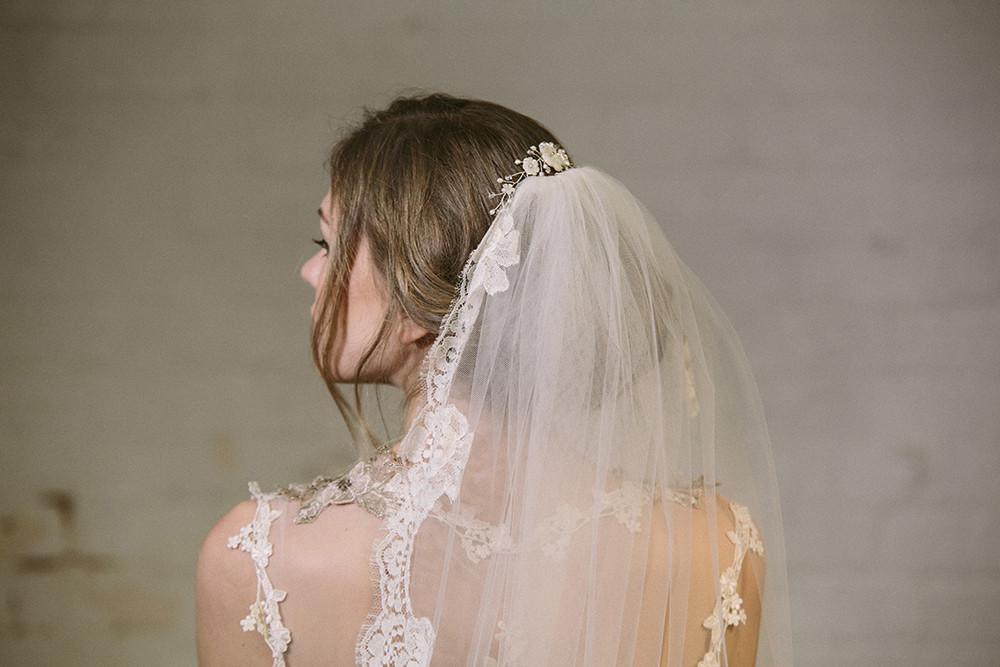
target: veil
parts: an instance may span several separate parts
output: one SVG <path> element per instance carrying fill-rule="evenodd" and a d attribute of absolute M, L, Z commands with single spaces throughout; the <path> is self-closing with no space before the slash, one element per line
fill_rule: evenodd
<path fill-rule="evenodd" d="M 770 442 L 758 390 L 736 332 L 704 286 L 679 258 L 653 215 L 622 183 L 594 166 L 574 166 L 562 149 L 542 143 L 515 180 L 506 176 L 493 222 L 462 270 L 458 292 L 421 369 L 426 400 L 403 438 L 324 487 L 298 488 L 301 521 L 333 503 L 357 502 L 382 520 L 371 546 L 372 605 L 357 637 L 357 664 L 505 666 L 578 665 L 791 665 L 790 619 L 781 515 Z"/>

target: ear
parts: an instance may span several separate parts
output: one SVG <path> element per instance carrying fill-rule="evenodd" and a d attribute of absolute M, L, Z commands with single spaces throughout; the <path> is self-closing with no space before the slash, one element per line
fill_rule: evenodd
<path fill-rule="evenodd" d="M 409 316 L 403 314 L 401 318 L 399 329 L 399 339 L 401 344 L 408 345 L 426 338 L 428 343 L 433 341 L 433 337 L 429 331 L 415 323 Z"/>

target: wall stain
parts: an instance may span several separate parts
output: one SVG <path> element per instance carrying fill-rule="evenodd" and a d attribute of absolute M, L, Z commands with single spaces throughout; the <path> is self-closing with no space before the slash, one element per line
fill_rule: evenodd
<path fill-rule="evenodd" d="M 12 562 L 15 573 L 25 575 L 46 575 L 62 571 L 107 572 L 115 566 L 115 559 L 108 555 L 88 552 L 77 548 L 77 504 L 74 495 L 69 491 L 54 489 L 40 491 L 38 496 L 41 504 L 56 515 L 58 527 L 58 540 L 62 547 L 58 551 L 47 550 L 41 553 L 31 551 L 46 537 L 45 523 L 36 518 L 26 515 L 4 514 L 0 520 L 0 533 L 3 537 L 3 556 Z"/>
<path fill-rule="evenodd" d="M 61 490 L 42 490 L 39 495 L 43 503 L 49 506 L 55 511 L 64 529 L 70 529 L 75 527 L 76 501 L 70 492 Z"/>
<path fill-rule="evenodd" d="M 13 554 L 26 552 L 45 540 L 48 529 L 48 524 L 36 515 L 5 513 L 0 516 L 0 558 Z"/>
<path fill-rule="evenodd" d="M 49 574 L 54 572 L 73 569 L 94 572 L 106 572 L 112 569 L 115 560 L 109 556 L 82 552 L 71 548 L 64 548 L 63 550 L 54 554 L 19 555 L 13 558 L 16 573 L 22 574 Z"/>
<path fill-rule="evenodd" d="M 156 558 L 151 565 L 131 557 L 126 561 L 114 555 L 87 551 L 77 546 L 78 526 L 78 503 L 74 494 L 68 490 L 46 489 L 37 495 L 42 512 L 55 514 L 55 522 L 50 514 L 48 519 L 37 510 L 33 513 L 7 512 L 0 516 L 0 563 L 13 577 L 12 586 L 5 586 L 0 611 L 0 637 L 15 639 L 52 637 L 59 625 L 50 615 L 49 605 L 40 600 L 38 605 L 31 604 L 37 591 L 50 591 L 54 585 L 71 609 L 84 607 L 102 623 L 110 637 L 118 639 L 139 635 L 156 635 L 175 627 L 180 609 L 180 599 L 169 590 L 157 590 L 163 583 L 160 577 L 150 577 L 150 570 L 170 570 L 168 566 Z"/>

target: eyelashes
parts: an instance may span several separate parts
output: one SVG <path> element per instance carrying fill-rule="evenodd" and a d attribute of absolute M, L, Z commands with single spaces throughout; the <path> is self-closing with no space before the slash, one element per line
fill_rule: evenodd
<path fill-rule="evenodd" d="M 328 254 L 329 250 L 329 246 L 325 239 L 315 239 L 315 238 L 311 240 L 322 248 L 323 248 L 324 252 Z"/>

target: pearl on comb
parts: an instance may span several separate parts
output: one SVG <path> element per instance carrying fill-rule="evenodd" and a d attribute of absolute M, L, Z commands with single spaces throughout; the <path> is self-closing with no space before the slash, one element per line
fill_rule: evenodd
<path fill-rule="evenodd" d="M 528 156 L 522 159 L 515 160 L 515 164 L 521 164 L 522 170 L 497 179 L 497 182 L 503 184 L 500 191 L 489 194 L 489 198 L 502 197 L 497 206 L 490 210 L 491 215 L 506 205 L 513 193 L 516 185 L 527 176 L 545 176 L 574 167 L 572 161 L 564 149 L 552 142 L 540 142 L 537 146 L 533 145 L 527 151 Z"/>

